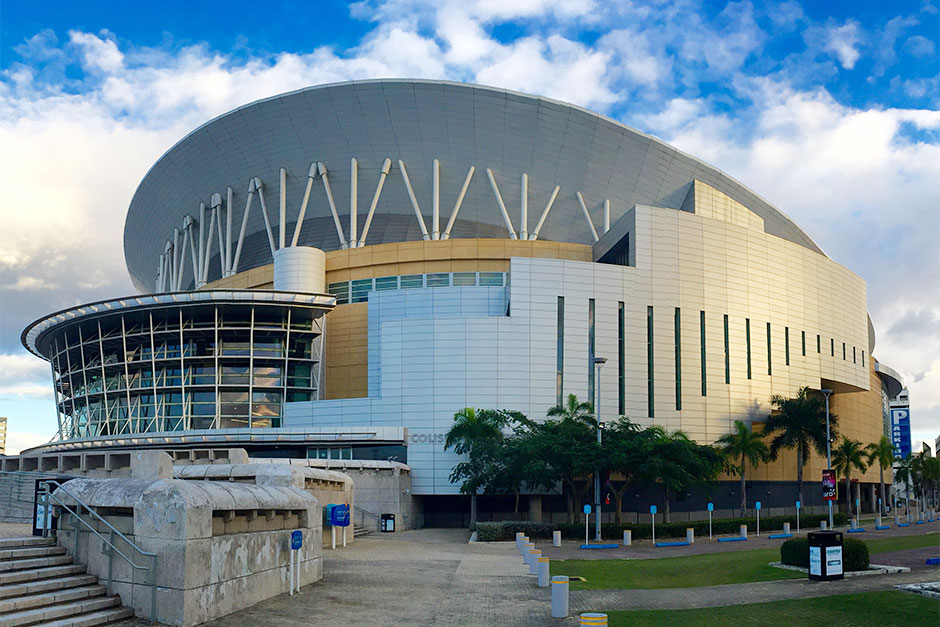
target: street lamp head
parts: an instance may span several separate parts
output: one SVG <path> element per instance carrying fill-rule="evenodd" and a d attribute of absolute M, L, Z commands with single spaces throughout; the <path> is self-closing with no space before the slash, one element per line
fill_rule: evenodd
<path fill-rule="evenodd" d="M 820 392 L 826 396 L 828 396 L 832 394 L 834 390 L 830 389 L 821 389 Z"/>
<path fill-rule="evenodd" d="M 595 357 L 592 362 L 596 365 L 602 365 L 606 363 L 607 362 L 607 358 L 601 357 Z"/>

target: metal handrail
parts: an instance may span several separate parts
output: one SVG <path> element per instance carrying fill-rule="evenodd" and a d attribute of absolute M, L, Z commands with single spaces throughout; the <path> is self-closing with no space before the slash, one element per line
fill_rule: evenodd
<path fill-rule="evenodd" d="M 367 516 L 372 518 L 375 522 L 376 526 L 376 530 L 380 530 L 381 518 L 377 515 L 361 507 L 354 505 L 354 512 L 362 516 L 363 518 L 363 526 L 365 526 L 365 517 Z"/>
<path fill-rule="evenodd" d="M 104 518 L 64 488 L 60 482 L 52 479 L 40 480 L 41 496 L 44 507 L 45 517 L 49 516 L 49 507 L 52 501 L 69 513 L 79 522 L 100 539 L 108 548 L 109 561 L 108 578 L 108 593 L 112 593 L 113 554 L 117 553 L 135 570 L 144 570 L 149 572 L 151 591 L 151 621 L 156 623 L 156 590 L 157 554 L 143 550 Z M 77 510 L 85 509 L 96 520 L 105 525 L 109 530 L 110 540 L 100 533 L 95 527 L 83 518 L 79 512 L 74 510 L 66 503 L 54 494 L 49 487 L 53 485 L 75 502 Z M 122 539 L 141 556 L 151 559 L 149 566 L 142 566 L 137 564 L 120 550 L 113 542 L 115 534 Z M 75 548 L 73 554 L 77 559 L 79 530 L 76 524 L 75 531 Z M 43 524 L 43 536 L 48 538 L 50 524 Z"/>

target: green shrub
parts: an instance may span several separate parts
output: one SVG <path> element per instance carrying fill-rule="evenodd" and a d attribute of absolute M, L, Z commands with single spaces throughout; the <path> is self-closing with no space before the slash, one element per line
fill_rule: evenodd
<path fill-rule="evenodd" d="M 478 522 L 475 526 L 478 541 L 485 542 L 514 540 L 516 531 L 521 531 L 532 539 L 550 539 L 554 530 L 560 530 L 564 539 L 575 540 L 584 538 L 584 522 L 574 524 L 560 523 L 556 524 L 525 521 L 499 521 L 497 522 Z M 687 528 L 693 528 L 697 538 L 708 537 L 708 520 L 703 521 L 662 523 L 656 522 L 656 538 L 685 538 Z M 624 530 L 631 530 L 633 539 L 649 539 L 652 535 L 652 526 L 648 523 L 637 524 L 627 523 L 620 525 L 613 523 L 604 523 L 601 529 L 603 539 L 620 540 Z M 738 518 L 734 519 L 714 519 L 712 529 L 714 535 L 738 534 L 740 525 L 746 524 L 750 533 L 756 532 L 756 518 Z M 784 522 L 790 522 L 795 531 L 795 518 L 790 516 L 761 517 L 761 533 L 782 530 Z M 801 525 L 803 529 L 818 527 L 821 520 L 828 519 L 828 514 L 801 515 Z M 837 525 L 845 525 L 848 521 L 846 513 L 836 513 L 833 521 Z M 592 519 L 588 536 L 593 540 L 594 536 L 594 525 Z"/>
<path fill-rule="evenodd" d="M 856 538 L 844 537 L 843 550 L 843 565 L 845 571 L 859 571 L 868 569 L 870 565 L 870 557 L 868 548 L 866 543 Z"/>
<path fill-rule="evenodd" d="M 843 571 L 859 571 L 868 569 L 870 564 L 869 550 L 864 542 L 855 538 L 843 537 Z M 807 538 L 794 538 L 782 543 L 780 550 L 781 560 L 783 564 L 805 568 L 809 568 L 809 544 Z"/>
<path fill-rule="evenodd" d="M 809 568 L 809 544 L 807 538 L 794 538 L 785 541 L 780 547 L 781 563 L 786 565 L 795 566 L 803 568 Z"/>

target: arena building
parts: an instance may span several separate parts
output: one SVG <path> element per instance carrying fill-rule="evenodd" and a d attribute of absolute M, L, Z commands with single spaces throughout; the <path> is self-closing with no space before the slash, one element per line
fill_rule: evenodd
<path fill-rule="evenodd" d="M 26 348 L 51 362 L 60 428 L 56 440 L 31 452 L 150 446 L 242 446 L 255 456 L 398 460 L 412 467 L 412 494 L 425 498 L 429 512 L 459 490 L 447 479 L 458 457 L 442 447 L 455 412 L 465 407 L 515 409 L 537 419 L 572 392 L 584 401 L 599 396 L 602 421 L 625 415 L 636 423 L 682 430 L 701 443 L 712 443 L 740 420 L 761 423 L 773 394 L 792 395 L 802 386 L 833 389 L 832 406 L 844 434 L 868 444 L 886 432 L 886 403 L 902 388 L 899 376 L 874 360 L 875 336 L 866 308 L 865 280 L 827 257 L 806 233 L 780 210 L 724 173 L 648 135 L 574 105 L 498 89 L 439 81 L 377 80 L 313 87 L 246 105 L 200 126 L 170 149 L 142 179 L 128 211 L 123 242 L 128 271 L 140 294 L 76 307 L 41 318 L 22 333 Z M 790 504 L 793 490 L 771 490 L 796 479 L 795 453 L 748 473 L 768 494 L 764 503 Z M 872 507 L 876 468 L 861 476 L 863 504 Z M 812 457 L 806 480 L 817 480 L 826 460 Z"/>

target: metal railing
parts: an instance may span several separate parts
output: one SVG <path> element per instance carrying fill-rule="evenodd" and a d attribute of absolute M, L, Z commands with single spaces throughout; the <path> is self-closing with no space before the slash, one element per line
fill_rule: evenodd
<path fill-rule="evenodd" d="M 380 526 L 381 520 L 379 516 L 360 507 L 354 505 L 354 526 L 357 518 L 360 523 L 358 526 L 369 530 L 366 522 L 367 518 L 375 524 L 373 530 L 377 532 L 381 531 Z"/>
<path fill-rule="evenodd" d="M 102 554 L 108 555 L 108 574 L 107 583 L 108 593 L 112 594 L 114 554 L 120 555 L 135 571 L 148 571 L 148 584 L 151 588 L 151 605 L 150 618 L 152 622 L 156 622 L 156 600 L 157 554 L 143 550 L 104 518 L 64 488 L 59 481 L 48 479 L 40 482 L 40 504 L 43 508 L 40 514 L 46 518 L 43 525 L 43 537 L 49 537 L 51 523 L 51 507 L 53 503 L 69 513 L 75 522 L 73 558 L 78 560 L 78 552 L 80 532 L 79 523 L 102 541 Z M 149 565 L 139 565 L 114 544 L 115 536 L 119 537 L 145 561 L 149 561 Z M 108 537 L 99 532 L 94 525 L 81 515 L 82 508 L 94 520 L 104 525 L 107 530 Z M 61 492 L 74 502 L 74 508 L 57 496 L 54 492 Z"/>

